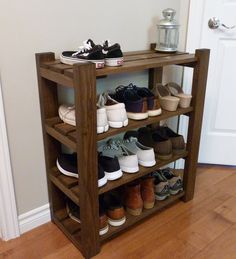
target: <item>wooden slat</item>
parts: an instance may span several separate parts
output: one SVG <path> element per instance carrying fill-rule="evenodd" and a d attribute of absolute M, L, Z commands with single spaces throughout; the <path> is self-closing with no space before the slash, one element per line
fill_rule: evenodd
<path fill-rule="evenodd" d="M 109 231 L 108 233 L 101 237 L 101 241 L 103 242 L 108 240 L 114 237 L 123 232 L 123 231 L 128 229 L 136 224 L 140 223 L 145 219 L 149 217 L 155 213 L 167 207 L 176 202 L 182 197 L 184 196 L 184 192 L 182 192 L 175 196 L 171 196 L 167 199 L 163 201 L 156 201 L 156 203 L 153 209 L 147 210 L 144 209 L 141 215 L 139 216 L 133 216 L 126 213 L 126 219 L 127 217 L 125 224 L 119 227 L 111 227 L 110 225 Z"/>
<path fill-rule="evenodd" d="M 76 131 L 76 127 L 73 126 L 62 122 L 60 123 L 55 125 L 54 128 L 59 132 L 64 135 L 67 135 L 71 132 Z"/>
<path fill-rule="evenodd" d="M 39 73 L 40 71 L 40 76 L 56 83 L 62 85 L 66 87 L 73 87 L 73 80 L 67 76 L 64 75 L 57 72 L 52 71 L 48 69 L 42 68 L 41 66 Z"/>

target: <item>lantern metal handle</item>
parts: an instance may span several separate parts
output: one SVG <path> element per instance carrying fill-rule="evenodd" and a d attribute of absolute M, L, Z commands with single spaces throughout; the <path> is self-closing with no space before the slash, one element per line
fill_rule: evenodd
<path fill-rule="evenodd" d="M 221 26 L 229 30 L 236 28 L 236 25 L 232 26 L 228 26 L 222 23 L 221 23 L 219 19 L 215 17 L 211 18 L 208 22 L 208 24 L 209 28 L 215 30 L 213 29 L 217 29 Z"/>

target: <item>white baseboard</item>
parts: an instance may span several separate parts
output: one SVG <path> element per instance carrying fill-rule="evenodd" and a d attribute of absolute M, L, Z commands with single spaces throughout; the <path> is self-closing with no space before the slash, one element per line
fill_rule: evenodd
<path fill-rule="evenodd" d="M 50 221 L 51 221 L 50 211 L 49 207 L 49 203 L 45 205 L 40 207 L 23 214 L 21 214 L 18 218 L 19 222 L 20 232 L 22 234 L 33 229 Z"/>

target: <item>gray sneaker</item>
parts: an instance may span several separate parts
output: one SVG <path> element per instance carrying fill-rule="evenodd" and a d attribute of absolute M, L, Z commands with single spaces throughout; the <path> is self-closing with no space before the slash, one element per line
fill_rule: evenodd
<path fill-rule="evenodd" d="M 135 173 L 139 171 L 138 160 L 138 159 L 137 155 L 131 152 L 123 145 L 121 140 L 114 140 L 110 139 L 103 145 L 98 148 L 98 150 L 100 153 L 101 151 L 103 156 L 112 157 L 117 157 L 119 161 L 120 167 L 123 172 L 130 173 Z"/>
<path fill-rule="evenodd" d="M 182 191 L 183 191 L 183 184 L 182 180 L 180 176 L 175 174 L 170 168 L 167 168 L 162 170 L 162 174 L 167 180 L 169 184 L 169 190 L 171 195 L 175 195 Z"/>
<path fill-rule="evenodd" d="M 158 201 L 164 200 L 168 197 L 170 196 L 169 185 L 169 184 L 166 178 L 162 175 L 161 170 L 159 170 L 153 174 L 154 178 L 154 186 L 155 196 L 156 200 L 160 200 Z"/>

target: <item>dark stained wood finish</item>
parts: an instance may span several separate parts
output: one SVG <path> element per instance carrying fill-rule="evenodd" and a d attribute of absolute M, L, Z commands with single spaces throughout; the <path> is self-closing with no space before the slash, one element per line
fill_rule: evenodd
<path fill-rule="evenodd" d="M 99 232 L 99 215 L 98 192 L 98 175 L 97 170 L 98 166 L 97 157 L 97 135 L 96 131 L 97 127 L 97 119 L 96 115 L 97 111 L 96 104 L 97 99 L 96 90 L 96 71 L 95 64 L 89 63 L 84 64 L 78 64 L 74 65 L 75 110 L 76 114 L 77 136 L 76 140 L 79 145 L 77 145 L 79 181 L 80 212 L 81 222 L 84 222 L 81 226 L 81 239 L 82 251 L 86 259 L 95 255 L 100 251 Z"/>
<path fill-rule="evenodd" d="M 200 138 L 201 134 L 202 122 L 204 107 L 205 96 L 207 80 L 210 50 L 206 49 L 202 49 L 200 50 L 196 50 L 196 56 L 198 60 L 197 64 L 194 69 L 193 81 L 192 90 L 192 94 L 193 98 L 192 103 L 194 110 L 191 114 L 189 118 L 189 125 L 187 145 L 187 150 L 190 151 L 188 158 L 186 160 L 184 178 L 184 186 L 185 192 L 184 200 L 186 201 L 193 200 L 196 175 L 197 164 L 199 151 Z"/>
<path fill-rule="evenodd" d="M 138 51 L 125 53 L 125 64 L 120 67 L 108 67 L 96 70 L 94 64 L 90 63 L 77 64 L 73 66 L 62 64 L 55 58 L 53 53 L 36 54 L 37 68 L 44 142 L 50 204 L 52 218 L 57 225 L 66 235 L 82 252 L 85 258 L 90 258 L 100 252 L 100 243 L 115 236 L 159 210 L 168 206 L 182 197 L 184 201 L 190 201 L 193 197 L 199 144 L 207 75 L 209 56 L 209 50 L 197 50 L 195 55 L 177 52 L 173 54 L 163 53 L 158 53 L 152 50 Z M 192 94 L 193 98 L 193 106 L 187 109 L 179 109 L 175 112 L 164 112 L 160 116 L 141 121 L 130 121 L 127 127 L 119 129 L 111 129 L 103 134 L 96 135 L 96 78 L 118 73 L 139 71 L 149 69 L 149 87 L 151 88 L 157 83 L 162 82 L 163 65 L 177 65 L 193 67 L 194 73 Z M 190 116 L 187 152 L 181 156 L 175 156 L 167 161 L 158 161 L 157 165 L 152 168 L 141 168 L 138 174 L 125 174 L 121 179 L 111 182 L 99 189 L 97 185 L 98 178 L 97 173 L 97 141 L 107 138 L 125 131 L 147 125 L 152 125 L 168 118 L 184 114 Z M 126 224 L 120 228 L 111 228 L 108 234 L 101 238 L 99 236 L 99 204 L 98 199 L 99 195 L 114 189 L 141 177 L 182 157 L 186 159 L 184 174 L 184 192 L 163 202 L 158 202 L 153 210 L 145 210 L 140 217 L 134 217 L 128 216 Z M 63 85 L 67 87 L 73 87 L 75 91 L 76 121 L 77 127 L 70 126 L 62 123 L 58 116 L 57 84 Z M 80 177 L 79 181 L 63 175 L 55 168 L 56 159 L 61 149 L 61 143 L 78 153 L 78 169 Z M 80 208 L 81 224 L 77 224 L 68 217 L 66 209 L 65 196 L 74 201 Z"/>

